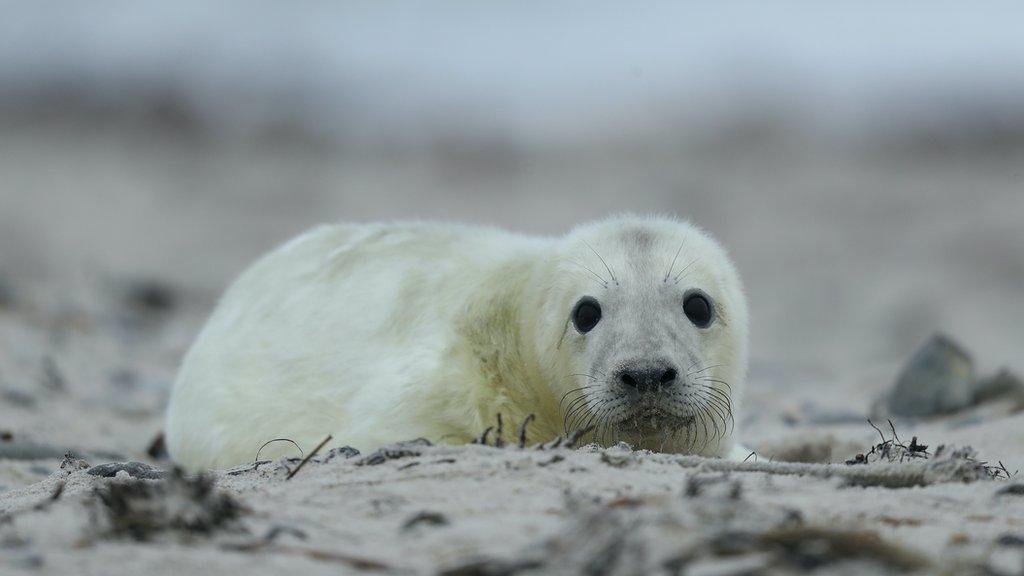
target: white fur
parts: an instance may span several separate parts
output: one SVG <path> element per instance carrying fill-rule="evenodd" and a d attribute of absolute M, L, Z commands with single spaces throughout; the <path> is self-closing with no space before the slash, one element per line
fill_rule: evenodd
<path fill-rule="evenodd" d="M 491 228 L 419 223 L 319 226 L 264 256 L 238 279 L 224 297 L 186 357 L 175 384 L 167 416 L 166 437 L 172 459 L 192 469 L 225 467 L 252 460 L 260 446 L 273 438 L 290 438 L 307 451 L 330 433 L 336 445 L 351 445 L 363 450 L 394 441 L 422 437 L 441 442 L 468 442 L 503 414 L 507 436 L 527 414 L 536 414 L 530 437 L 542 441 L 563 433 L 564 393 L 597 382 L 574 374 L 609 372 L 627 356 L 657 350 L 709 368 L 699 375 L 726 382 L 736 420 L 746 367 L 747 312 L 737 273 L 719 245 L 692 225 L 670 219 L 624 216 L 582 226 L 561 238 L 528 237 Z M 723 424 L 721 433 L 693 430 L 694 437 L 661 437 L 651 448 L 724 456 L 733 454 L 735 426 Z M 715 298 L 717 321 L 702 332 L 686 322 L 680 299 L 687 288 L 699 288 Z M 584 294 L 607 300 L 605 317 L 591 333 L 579 334 L 569 320 L 574 303 Z M 648 441 L 605 426 L 603 441 L 625 439 L 644 445 Z M 261 458 L 293 453 L 285 444 L 271 444 Z M 607 393 L 615 384 L 604 378 L 589 390 Z M 585 401 L 596 408 L 601 399 L 595 396 Z M 664 277 L 674 259 L 672 278 Z"/>

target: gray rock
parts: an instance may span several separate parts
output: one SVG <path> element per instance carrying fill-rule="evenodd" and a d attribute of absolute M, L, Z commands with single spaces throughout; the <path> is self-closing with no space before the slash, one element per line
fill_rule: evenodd
<path fill-rule="evenodd" d="M 903 369 L 888 399 L 888 409 L 893 415 L 917 417 L 951 413 L 973 404 L 975 376 L 972 358 L 959 345 L 946 336 L 940 334 L 932 337 L 922 348 L 918 350 Z"/>
<path fill-rule="evenodd" d="M 128 473 L 131 477 L 141 479 L 161 479 L 166 476 L 166 472 L 143 463 L 142 462 L 117 462 L 97 465 L 88 469 L 87 473 L 94 476 L 107 477 L 113 477 L 119 472 L 124 471 Z"/>
<path fill-rule="evenodd" d="M 975 404 L 994 400 L 1008 398 L 1017 400 L 1019 404 L 1024 405 L 1024 381 L 1006 368 L 991 376 L 978 380 L 975 385 L 973 393 L 973 400 Z"/>

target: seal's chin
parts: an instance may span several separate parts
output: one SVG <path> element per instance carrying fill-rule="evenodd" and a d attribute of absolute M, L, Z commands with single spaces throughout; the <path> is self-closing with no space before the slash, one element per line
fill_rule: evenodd
<path fill-rule="evenodd" d="M 694 419 L 691 415 L 680 415 L 672 412 L 663 407 L 655 405 L 638 405 L 618 422 L 618 427 L 626 431 L 633 431 L 643 434 L 659 432 L 669 432 L 686 428 L 693 423 Z"/>

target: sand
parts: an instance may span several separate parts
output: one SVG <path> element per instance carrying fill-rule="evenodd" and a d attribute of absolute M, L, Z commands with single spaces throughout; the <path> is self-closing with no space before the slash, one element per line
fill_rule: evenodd
<path fill-rule="evenodd" d="M 658 142 L 537 151 L 441 144 L 427 151 L 345 152 L 263 144 L 231 145 L 118 127 L 7 128 L 0 163 L 0 334 L 0 434 L 0 508 L 0 573 L 54 574 L 305 573 L 552 573 L 641 574 L 685 569 L 691 574 L 896 572 L 1021 574 L 1024 570 L 1024 501 L 1013 481 L 938 477 L 916 487 L 846 486 L 842 462 L 880 441 L 866 421 L 876 397 L 888 390 L 911 353 L 934 332 L 947 332 L 970 350 L 982 375 L 1004 366 L 1023 372 L 1024 274 L 1020 153 L 960 148 L 940 153 L 892 148 L 886 153 L 793 143 L 748 147 L 742 142 L 685 149 Z M 558 233 L 575 222 L 622 210 L 666 211 L 694 218 L 728 245 L 746 279 L 754 321 L 749 392 L 740 425 L 758 463 L 736 467 L 620 448 L 540 451 L 479 446 L 422 448 L 417 455 L 361 466 L 363 455 L 310 463 L 286 481 L 295 461 L 268 462 L 251 471 L 215 473 L 215 495 L 225 495 L 240 512 L 208 533 L 177 527 L 148 534 L 144 543 L 117 531 L 101 496 L 133 479 L 95 477 L 62 454 L 70 450 L 90 465 L 133 460 L 168 468 L 145 453 L 158 431 L 177 364 L 228 280 L 262 251 L 320 220 L 422 217 L 491 222 L 531 232 Z M 917 436 L 933 453 L 939 445 L 972 446 L 981 460 L 1024 468 L 1024 415 L 996 402 L 931 420 L 895 420 L 901 439 Z M 193 517 L 217 506 L 183 496 L 195 487 L 169 480 L 145 480 L 142 502 Z M 795 470 L 785 460 L 835 462 Z M 895 463 L 887 474 L 903 474 L 912 463 Z"/>

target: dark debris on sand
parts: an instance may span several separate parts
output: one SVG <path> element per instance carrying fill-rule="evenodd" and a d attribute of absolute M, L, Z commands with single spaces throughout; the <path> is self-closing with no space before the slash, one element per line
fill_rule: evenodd
<path fill-rule="evenodd" d="M 245 511 L 244 507 L 230 495 L 216 490 L 214 480 L 206 476 L 185 476 L 179 469 L 170 473 L 165 480 L 153 481 L 133 479 L 126 482 L 109 482 L 95 489 L 95 508 L 94 522 L 100 534 L 107 537 L 146 541 L 162 534 L 171 533 L 182 536 L 211 534 L 219 530 L 234 528 Z"/>
<path fill-rule="evenodd" d="M 93 466 L 87 470 L 88 474 L 101 477 L 114 477 L 120 472 L 126 472 L 130 477 L 138 479 L 161 479 L 167 476 L 166 472 L 144 463 L 138 462 L 116 462 Z"/>
<path fill-rule="evenodd" d="M 738 493 L 721 495 L 713 492 L 687 495 L 682 501 L 665 502 L 656 510 L 649 506 L 620 506 L 617 500 L 601 501 L 578 495 L 564 526 L 507 558 L 486 557 L 468 558 L 439 572 L 448 576 L 571 574 L 605 575 L 664 574 L 798 574 L 832 570 L 841 573 L 902 574 L 927 568 L 930 562 L 915 551 L 888 541 L 872 530 L 806 524 L 801 514 L 794 509 L 762 509 L 748 505 Z M 701 530 L 696 529 L 694 517 L 700 517 Z"/>
<path fill-rule="evenodd" d="M 419 456 L 423 453 L 423 448 L 432 446 L 431 442 L 424 438 L 420 438 L 413 440 L 400 442 L 390 445 L 381 448 L 361 459 L 356 464 L 360 466 L 371 465 L 379 465 L 390 460 Z"/>

